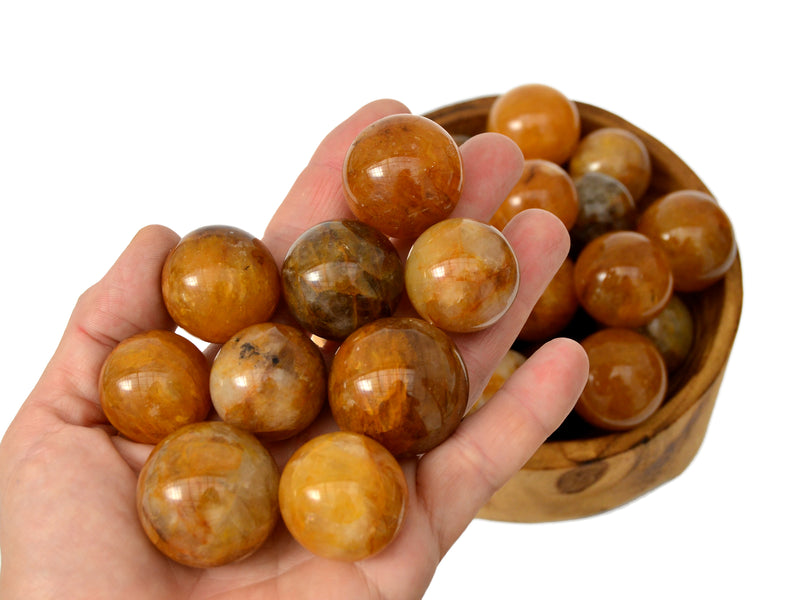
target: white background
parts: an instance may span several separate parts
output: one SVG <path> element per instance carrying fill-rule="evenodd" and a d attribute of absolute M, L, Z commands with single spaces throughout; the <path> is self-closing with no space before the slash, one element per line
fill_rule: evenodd
<path fill-rule="evenodd" d="M 441 564 L 425 600 L 457 598 L 602 598 L 799 597 L 794 571 L 798 563 L 797 446 L 798 393 L 795 380 L 797 325 L 796 294 L 798 207 L 797 65 L 800 52 L 787 2 L 595 2 L 379 3 L 19 1 L 0 4 L 0 177 L 3 326 L 0 433 L 4 431 L 49 359 L 77 296 L 102 275 L 140 226 L 158 221 L 182 234 L 210 222 L 235 225 L 259 234 L 323 135 L 365 102 L 381 97 L 396 97 L 416 112 L 532 82 L 549 83 L 569 96 L 616 112 L 670 146 L 698 173 L 732 218 L 741 250 L 746 298 L 740 330 L 705 441 L 696 459 L 680 477 L 621 509 L 578 521 L 532 525 L 474 521 Z"/>

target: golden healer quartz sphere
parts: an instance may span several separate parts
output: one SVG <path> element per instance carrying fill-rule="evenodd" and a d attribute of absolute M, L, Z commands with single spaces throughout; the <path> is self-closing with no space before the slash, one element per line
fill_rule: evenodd
<path fill-rule="evenodd" d="M 203 353 L 187 339 L 171 331 L 154 330 L 135 335 L 120 342 L 109 355 L 102 366 L 99 381 L 99 395 L 101 406 L 109 422 L 123 435 L 136 442 L 155 444 L 169 434 L 187 424 L 204 420 L 211 407 L 209 392 L 209 368 Z"/>
<path fill-rule="evenodd" d="M 366 436 L 349 432 L 332 432 L 312 438 L 294 453 L 284 468 L 279 485 L 279 502 L 281 514 L 288 530 L 297 542 L 316 555 L 336 560 L 353 561 L 364 559 L 381 551 L 396 537 L 404 520 L 408 498 L 408 490 L 406 480 L 398 462 L 383 446 Z"/>
<path fill-rule="evenodd" d="M 225 421 L 257 434 L 263 440 L 273 441 L 289 438 L 309 426 L 319 413 L 326 399 L 326 367 L 320 350 L 305 333 L 294 327 L 277 323 L 262 323 L 248 327 L 234 335 L 219 351 L 211 368 L 210 379 L 211 399 L 218 415 Z"/>
<path fill-rule="evenodd" d="M 215 421 L 186 426 L 167 437 L 155 447 L 140 473 L 137 486 L 137 508 L 140 521 L 147 536 L 158 549 L 175 561 L 191 567 L 206 568 L 222 565 L 242 558 L 257 550 L 272 532 L 278 520 L 278 491 L 279 473 L 273 458 L 254 436 L 226 423 Z"/>
<path fill-rule="evenodd" d="M 225 226 L 206 226 L 187 234 L 169 254 L 162 269 L 162 294 L 167 309 L 176 324 L 191 334 L 207 342 L 224 343 L 235 333 L 247 326 L 269 320 L 280 299 L 280 278 L 277 266 L 269 250 L 261 240 L 238 228 Z"/>
<path fill-rule="evenodd" d="M 497 98 L 490 108 L 487 120 L 487 129 L 507 136 L 517 143 L 526 159 L 545 159 L 560 165 L 568 160 L 578 143 L 581 131 L 580 117 L 576 104 L 561 92 L 549 86 L 538 84 L 525 84 L 512 89 Z"/>
<path fill-rule="evenodd" d="M 419 318 L 389 317 L 366 325 L 349 336 L 339 348 L 332 361 L 329 378 L 329 402 L 334 419 L 341 429 L 365 434 L 377 440 L 396 456 L 408 456 L 426 452 L 445 440 L 456 429 L 465 411 L 469 393 L 469 385 L 466 367 L 455 345 L 446 333 Z"/>
<path fill-rule="evenodd" d="M 490 225 L 469 219 L 455 218 L 436 223 L 417 238 L 409 253 L 405 269 L 405 282 L 408 298 L 419 315 L 440 328 L 450 332 L 471 332 L 487 328 L 502 317 L 515 299 L 519 284 L 519 269 L 516 257 L 509 243 L 499 231 Z"/>
<path fill-rule="evenodd" d="M 343 181 L 346 200 L 351 210 L 359 220 L 374 227 L 390 237 L 401 238 L 414 238 L 432 224 L 450 216 L 460 198 L 463 179 L 463 170 L 459 149 L 452 137 L 438 124 L 420 115 L 398 114 L 385 117 L 368 126 L 357 136 L 346 155 L 343 170 Z"/>

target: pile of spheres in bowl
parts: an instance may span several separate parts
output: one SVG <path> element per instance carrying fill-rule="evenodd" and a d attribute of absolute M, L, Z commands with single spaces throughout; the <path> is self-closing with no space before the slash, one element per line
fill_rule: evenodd
<path fill-rule="evenodd" d="M 500 231 L 486 223 L 450 216 L 460 199 L 463 176 L 459 146 L 441 126 L 421 115 L 394 115 L 374 122 L 356 137 L 343 163 L 343 188 L 355 218 L 325 221 L 309 227 L 292 243 L 279 267 L 264 241 L 237 227 L 212 225 L 187 233 L 169 253 L 162 267 L 161 288 L 165 308 L 181 331 L 213 345 L 210 359 L 187 337 L 173 331 L 149 330 L 122 341 L 112 350 L 101 370 L 98 395 L 107 419 L 120 433 L 133 441 L 155 445 L 138 478 L 136 505 L 143 530 L 157 548 L 178 563 L 203 569 L 249 557 L 268 540 L 280 519 L 298 543 L 319 556 L 353 562 L 379 553 L 397 536 L 405 517 L 409 490 L 398 460 L 426 453 L 447 439 L 462 421 L 470 392 L 467 368 L 449 333 L 481 331 L 494 325 L 511 306 L 519 287 L 519 266 L 512 248 Z M 281 469 L 268 449 L 269 443 L 285 441 L 302 434 L 305 440 Z M 327 403 L 338 431 L 314 426 Z M 395 313 L 404 293 L 415 311 L 407 316 Z M 341 344 L 329 361 L 321 350 L 331 342 Z M 392 238 L 412 246 L 402 258 Z"/>
<path fill-rule="evenodd" d="M 492 385 L 494 390 L 542 342 L 558 335 L 581 341 L 590 359 L 590 378 L 572 414 L 530 460 L 481 510 L 481 518 L 528 522 L 551 521 L 589 516 L 623 505 L 680 474 L 694 457 L 704 437 L 738 325 L 742 302 L 742 278 L 738 250 L 730 219 L 702 181 L 677 155 L 652 136 L 613 113 L 585 103 L 570 100 L 560 91 L 542 84 L 524 84 L 497 96 L 486 96 L 442 107 L 425 115 L 442 125 L 460 142 L 485 131 L 501 132 L 517 143 L 526 159 L 522 177 L 490 221 L 500 229 L 519 211 L 534 207 L 554 213 L 571 233 L 571 253 L 539 301 Z M 473 410 L 491 398 L 487 393 Z"/>

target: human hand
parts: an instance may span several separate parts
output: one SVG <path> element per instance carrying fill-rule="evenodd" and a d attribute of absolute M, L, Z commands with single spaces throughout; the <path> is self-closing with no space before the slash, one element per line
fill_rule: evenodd
<path fill-rule="evenodd" d="M 54 356 L 0 443 L 0 596 L 5 600 L 20 598 L 348 598 L 421 598 L 442 557 L 493 493 L 520 468 L 570 411 L 586 379 L 586 356 L 575 342 L 554 339 L 533 355 L 482 410 L 466 419 L 448 440 L 419 459 L 401 461 L 410 489 L 406 520 L 397 538 L 380 554 L 352 564 L 314 557 L 297 544 L 281 524 L 258 552 L 239 562 L 203 571 L 172 563 L 148 541 L 138 522 L 134 501 L 137 476 L 152 447 L 126 440 L 112 432 L 98 403 L 97 380 L 104 359 L 118 342 L 143 330 L 175 328 L 161 301 L 160 266 L 179 236 L 166 228 L 153 225 L 140 231 L 103 279 L 80 297 Z M 499 360 L 509 347 L 539 295 L 567 254 L 570 239 L 557 218 L 541 211 L 527 211 L 510 223 L 504 232 L 517 253 L 521 270 L 520 291 L 511 309 L 495 326 L 482 332 L 453 336 L 468 366 L 473 403 Z M 385 99 L 363 107 L 324 140 L 267 227 L 264 240 L 279 262 L 293 241 L 307 228 L 323 220 L 350 217 L 341 186 L 341 168 L 346 150 L 357 133 L 375 119 L 408 109 Z M 518 149 L 505 137 L 483 133 L 462 145 L 465 177 L 462 198 L 454 215 L 487 220 L 519 176 L 522 160 Z M 270 446 L 280 464 L 284 463 L 293 447 L 291 442 Z M 332 423 L 319 422 L 314 428 L 330 428 Z"/>

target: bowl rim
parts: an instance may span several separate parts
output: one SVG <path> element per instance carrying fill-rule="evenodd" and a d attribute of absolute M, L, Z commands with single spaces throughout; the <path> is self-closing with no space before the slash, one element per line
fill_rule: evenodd
<path fill-rule="evenodd" d="M 549 470 L 570 468 L 608 458 L 631 450 L 647 442 L 672 425 L 704 396 L 721 378 L 731 352 L 741 316 L 743 293 L 739 243 L 734 263 L 723 278 L 711 287 L 720 286 L 721 310 L 701 367 L 683 382 L 682 386 L 647 420 L 631 430 L 620 432 L 611 432 L 588 438 L 546 441 L 524 466 L 524 470 Z M 639 136 L 649 151 L 654 173 L 659 170 L 676 179 L 690 183 L 682 189 L 694 189 L 713 195 L 696 173 L 674 152 L 656 138 L 614 113 L 588 103 L 573 100 L 581 116 L 581 136 L 598 127 L 621 127 Z M 443 106 L 425 113 L 426 117 L 437 121 L 457 113 L 464 119 L 478 119 L 486 116 L 497 95 L 485 95 Z M 586 120 L 592 121 L 596 125 L 584 130 Z"/>

